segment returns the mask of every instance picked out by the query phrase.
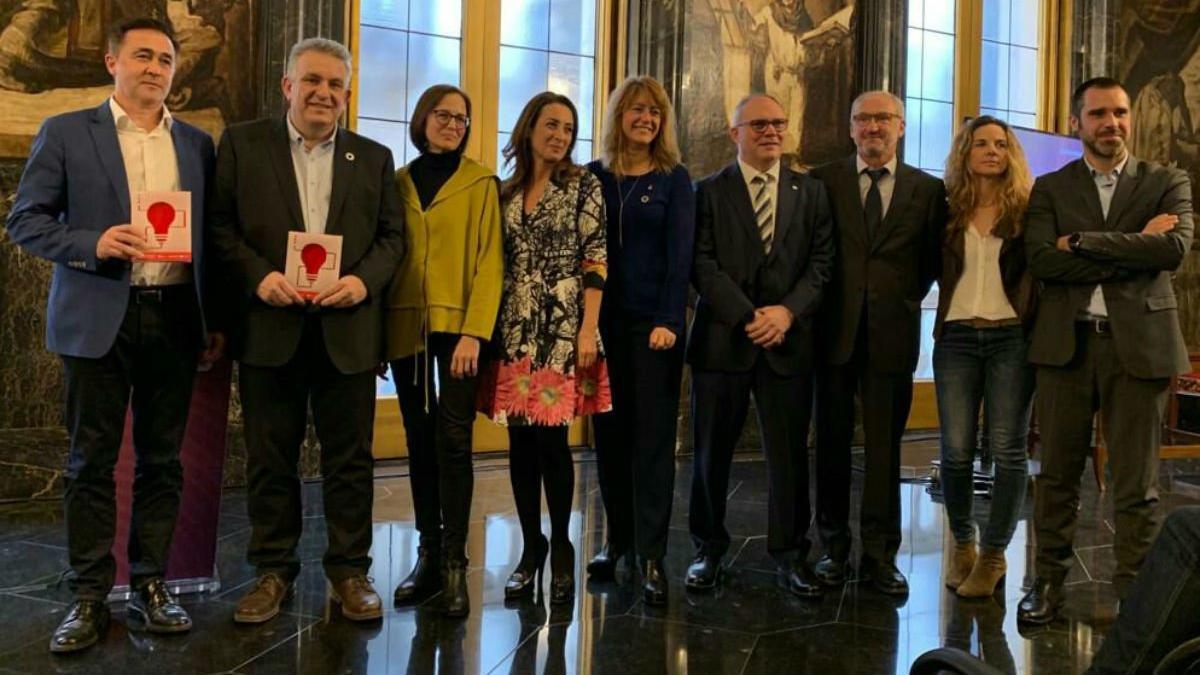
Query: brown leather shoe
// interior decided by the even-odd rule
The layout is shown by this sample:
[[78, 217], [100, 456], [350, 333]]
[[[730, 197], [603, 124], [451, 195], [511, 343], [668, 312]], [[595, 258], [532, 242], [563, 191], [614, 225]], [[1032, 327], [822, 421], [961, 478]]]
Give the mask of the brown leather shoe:
[[283, 602], [291, 598], [294, 592], [294, 586], [287, 582], [278, 573], [268, 572], [258, 577], [250, 591], [238, 601], [233, 620], [238, 623], [255, 624], [266, 622], [278, 615]]
[[342, 613], [345, 618], [355, 621], [365, 621], [378, 619], [382, 617], [382, 602], [380, 597], [372, 586], [371, 581], [364, 575], [359, 575], [336, 581], [331, 581], [331, 599], [336, 603], [340, 604]]

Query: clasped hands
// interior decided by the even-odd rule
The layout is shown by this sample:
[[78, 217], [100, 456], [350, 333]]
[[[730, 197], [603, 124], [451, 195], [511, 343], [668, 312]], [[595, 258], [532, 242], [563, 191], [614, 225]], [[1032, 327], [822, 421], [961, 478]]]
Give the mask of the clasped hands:
[[754, 309], [754, 318], [745, 325], [746, 334], [756, 346], [767, 348], [774, 348], [783, 342], [794, 320], [794, 315], [789, 309], [781, 305], [772, 305]]
[[[361, 279], [354, 275], [347, 275], [340, 278], [331, 286], [311, 300], [312, 304], [323, 307], [334, 308], [345, 308], [357, 305], [367, 297], [367, 289]], [[266, 304], [276, 307], [285, 307], [293, 305], [303, 305], [305, 301], [291, 282], [279, 271], [271, 271], [259, 284], [256, 291], [257, 296]]]

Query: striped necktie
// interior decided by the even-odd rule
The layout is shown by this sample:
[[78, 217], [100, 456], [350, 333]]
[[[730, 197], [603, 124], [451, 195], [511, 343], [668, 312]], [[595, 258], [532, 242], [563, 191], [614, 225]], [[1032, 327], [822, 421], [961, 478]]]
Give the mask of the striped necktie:
[[771, 191], [772, 177], [768, 174], [758, 174], [751, 181], [753, 188], [753, 206], [755, 214], [755, 218], [762, 243], [766, 254], [771, 251], [774, 232], [774, 200]]

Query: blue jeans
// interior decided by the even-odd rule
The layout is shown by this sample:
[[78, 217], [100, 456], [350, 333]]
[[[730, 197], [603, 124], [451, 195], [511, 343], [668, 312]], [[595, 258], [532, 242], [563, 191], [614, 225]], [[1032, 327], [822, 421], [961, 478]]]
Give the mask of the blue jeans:
[[1150, 673], [1169, 652], [1184, 642], [1200, 635], [1200, 613], [1195, 609], [1200, 602], [1200, 506], [1181, 506], [1167, 517], [1160, 534], [1147, 555], [1121, 606], [1119, 615], [1095, 657], [1088, 675]]
[[1025, 496], [1028, 478], [1026, 455], [1031, 400], [1034, 384], [1034, 370], [1026, 362], [1026, 343], [1021, 326], [980, 328], [954, 322], [946, 324], [934, 348], [933, 363], [941, 433], [941, 477], [948, 520], [956, 541], [965, 543], [974, 539], [972, 519], [973, 499], [973, 467], [981, 400], [989, 427], [988, 439], [995, 464], [995, 478], [990, 513], [981, 538], [982, 546], [1003, 551], [1011, 540]]

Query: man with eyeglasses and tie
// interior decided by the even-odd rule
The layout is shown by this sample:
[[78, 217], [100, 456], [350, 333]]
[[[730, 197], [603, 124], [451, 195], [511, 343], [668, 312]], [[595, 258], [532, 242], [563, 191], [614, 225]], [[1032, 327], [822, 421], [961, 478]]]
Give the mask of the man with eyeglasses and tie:
[[825, 184], [834, 210], [837, 251], [834, 272], [817, 324], [822, 363], [817, 374], [817, 524], [825, 552], [814, 569], [822, 582], [833, 587], [846, 581], [850, 548], [851, 444], [855, 427], [855, 395], [861, 396], [865, 442], [865, 466], [859, 528], [863, 554], [858, 576], [890, 596], [908, 594], [907, 579], [894, 563], [901, 540], [899, 481], [900, 445], [911, 405], [914, 373], [920, 348], [921, 302], [937, 275], [941, 233], [947, 217], [946, 194], [942, 181], [897, 160], [896, 149], [905, 129], [903, 101], [886, 91], [869, 91], [856, 98], [851, 108], [851, 135], [857, 149], [854, 156], [820, 167], [811, 173]]
[[788, 122], [783, 107], [770, 95], [753, 94], [741, 100], [734, 109], [730, 137], [737, 147], [737, 160], [697, 184], [697, 229], [692, 281], [700, 293], [686, 351], [692, 370], [693, 431], [695, 448], [689, 524], [697, 552], [684, 581], [689, 590], [709, 590], [719, 582], [722, 558], [731, 542], [724, 521], [732, 455], [747, 416], [750, 394], [754, 396], [768, 469], [768, 550], [776, 562], [778, 584], [800, 597], [819, 597], [823, 590], [806, 561], [809, 544], [806, 537], [809, 521], [807, 442], [815, 360], [813, 319], [833, 265], [832, 217], [823, 184], [781, 165], [781, 147]]

